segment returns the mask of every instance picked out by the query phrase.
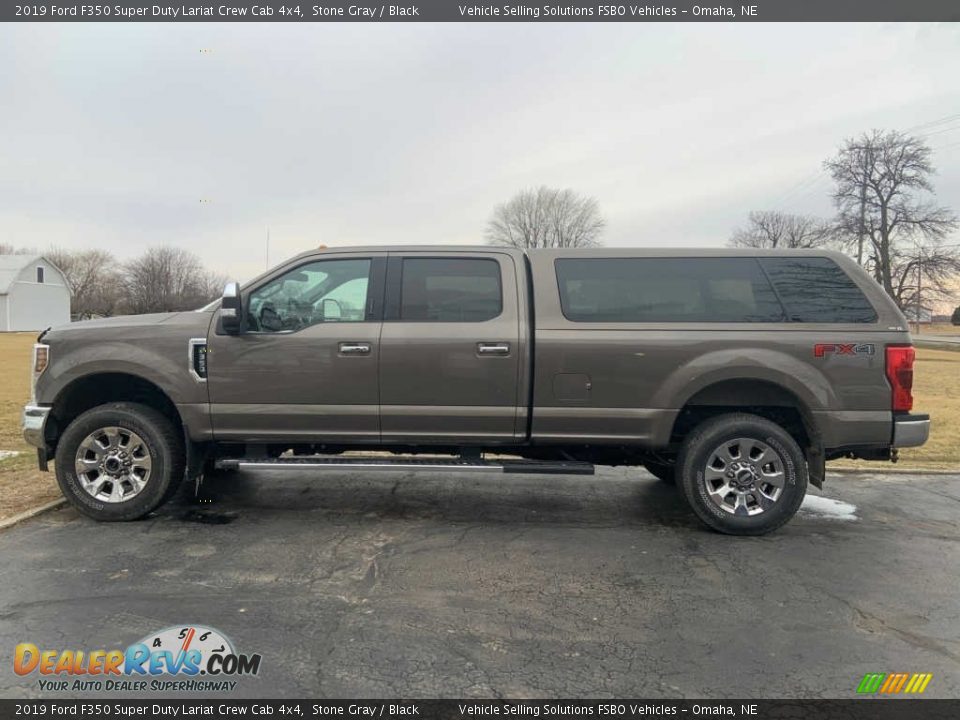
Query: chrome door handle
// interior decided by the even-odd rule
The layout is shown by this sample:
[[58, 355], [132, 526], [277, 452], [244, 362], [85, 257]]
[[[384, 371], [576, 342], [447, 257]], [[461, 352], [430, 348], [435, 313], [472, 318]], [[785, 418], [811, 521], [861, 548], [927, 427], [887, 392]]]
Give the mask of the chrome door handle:
[[369, 354], [371, 350], [371, 346], [369, 343], [341, 342], [339, 345], [339, 350], [340, 354], [365, 355]]
[[484, 343], [482, 342], [477, 344], [477, 352], [481, 355], [508, 355], [510, 351], [510, 347], [509, 343]]

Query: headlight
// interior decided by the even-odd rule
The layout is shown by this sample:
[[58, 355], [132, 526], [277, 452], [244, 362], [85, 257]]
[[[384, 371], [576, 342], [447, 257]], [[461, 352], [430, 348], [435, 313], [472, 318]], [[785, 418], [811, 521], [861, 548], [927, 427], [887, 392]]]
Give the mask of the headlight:
[[47, 367], [50, 359], [50, 349], [48, 345], [40, 343], [36, 343], [33, 348], [33, 355], [31, 385], [31, 402], [35, 402], [36, 398], [36, 384], [37, 380]]
[[34, 378], [38, 377], [46, 368], [49, 362], [49, 351], [50, 349], [48, 345], [38, 343], [34, 345], [33, 358], [33, 370]]

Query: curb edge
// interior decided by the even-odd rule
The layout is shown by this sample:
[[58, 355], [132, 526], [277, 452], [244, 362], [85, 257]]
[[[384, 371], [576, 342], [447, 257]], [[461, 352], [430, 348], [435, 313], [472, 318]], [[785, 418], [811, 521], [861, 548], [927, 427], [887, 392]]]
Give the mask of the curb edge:
[[4, 530], [22, 522], [57, 508], [67, 503], [66, 498], [61, 497], [44, 504], [27, 510], [0, 521], [0, 530]]

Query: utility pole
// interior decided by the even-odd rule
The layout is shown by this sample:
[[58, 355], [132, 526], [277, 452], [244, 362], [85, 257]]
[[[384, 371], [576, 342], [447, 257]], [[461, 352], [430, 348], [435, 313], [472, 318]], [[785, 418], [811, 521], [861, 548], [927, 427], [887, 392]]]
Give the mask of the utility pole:
[[[861, 157], [861, 161], [863, 165], [863, 176], [860, 183], [860, 198], [857, 259], [857, 264], [863, 266], [863, 254], [865, 238], [866, 187], [868, 179], [868, 163], [865, 157]], [[861, 148], [861, 152], [865, 155], [867, 148]]]
[[918, 243], [917, 250], [917, 283], [916, 306], [916, 334], [920, 335], [920, 324], [922, 308], [921, 296], [922, 290], [922, 248]]
[[270, 266], [269, 260], [270, 246], [270, 230], [267, 226], [266, 233], [266, 237], [265, 260], [265, 269], [269, 270]]

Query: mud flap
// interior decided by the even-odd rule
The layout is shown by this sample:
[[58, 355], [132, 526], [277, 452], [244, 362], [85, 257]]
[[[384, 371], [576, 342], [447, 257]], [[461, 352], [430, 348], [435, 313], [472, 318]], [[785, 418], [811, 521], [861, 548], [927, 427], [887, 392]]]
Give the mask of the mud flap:
[[191, 440], [188, 427], [184, 425], [183, 430], [183, 434], [185, 454], [186, 458], [184, 476], [184, 481], [196, 480], [198, 489], [203, 476], [204, 467], [209, 453], [209, 443], [198, 443]]
[[806, 448], [805, 452], [808, 469], [808, 479], [809, 483], [822, 490], [825, 477], [825, 457], [821, 446], [818, 445]]

